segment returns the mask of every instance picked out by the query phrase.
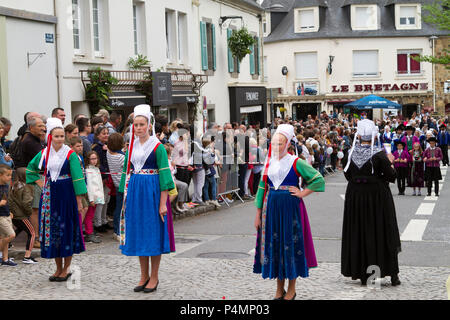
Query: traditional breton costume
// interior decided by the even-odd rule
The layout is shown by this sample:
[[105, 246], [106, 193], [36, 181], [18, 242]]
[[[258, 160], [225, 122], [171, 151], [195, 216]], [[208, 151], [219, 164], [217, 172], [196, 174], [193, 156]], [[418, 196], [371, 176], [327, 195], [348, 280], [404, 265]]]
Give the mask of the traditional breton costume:
[[401, 124], [395, 129], [395, 133], [393, 134], [392, 143], [392, 152], [396, 151], [396, 145], [397, 141], [401, 140], [403, 137], [403, 132], [405, 128], [406, 127], [402, 124]]
[[[431, 146], [425, 150], [423, 156], [424, 160], [426, 157], [425, 166], [425, 172], [424, 176], [427, 183], [428, 192], [428, 196], [431, 196], [432, 185], [433, 181], [435, 185], [435, 195], [438, 196], [439, 194], [439, 180], [442, 180], [442, 177], [440, 167], [440, 162], [443, 157], [442, 152], [440, 148], [435, 146], [433, 149]], [[437, 142], [437, 140], [434, 136], [428, 139], [428, 143], [432, 141]], [[428, 160], [431, 158], [435, 158], [438, 160]]]
[[396, 173], [384, 151], [373, 144], [377, 133], [377, 128], [371, 120], [365, 120], [358, 121], [357, 134], [363, 141], [371, 141], [371, 145], [356, 144], [356, 137], [352, 148], [347, 156], [343, 158], [344, 174], [348, 182], [345, 198], [342, 239], [341, 262], [341, 272], [345, 277], [350, 277], [354, 280], [359, 279], [365, 284], [368, 277], [367, 270], [368, 266], [375, 265], [379, 266], [382, 277], [389, 275], [393, 277], [392, 282], [396, 284], [399, 278], [395, 278], [399, 271], [397, 254], [401, 251], [400, 237], [398, 229], [394, 202], [389, 186], [389, 182], [395, 182]]
[[81, 215], [79, 214], [76, 196], [82, 195], [87, 193], [86, 185], [79, 159], [76, 153], [64, 143], [58, 152], [53, 148], [51, 131], [56, 128], [64, 129], [60, 119], [50, 117], [47, 121], [47, 147], [37, 154], [29, 164], [26, 171], [26, 183], [31, 184], [40, 179], [41, 170], [43, 170], [45, 179], [44, 186], [40, 201], [39, 212], [40, 245], [41, 251], [41, 257], [50, 259], [67, 257], [86, 251], [81, 226]]
[[401, 141], [405, 143], [406, 147], [405, 150], [409, 151], [412, 150], [413, 146], [413, 144], [418, 143], [420, 143], [420, 141], [418, 137], [414, 136], [415, 128], [411, 126], [407, 126], [405, 130], [408, 134], [408, 131], [412, 131], [412, 133], [411, 135], [405, 134], [401, 140]]
[[264, 172], [258, 188], [255, 201], [256, 207], [262, 209], [261, 220], [261, 226], [258, 231], [253, 272], [262, 274], [262, 278], [295, 279], [299, 277], [309, 277], [308, 269], [317, 266], [317, 262], [307, 213], [303, 200], [292, 195], [289, 191], [290, 186], [299, 187], [300, 177], [306, 184], [308, 189], [320, 192], [324, 191], [325, 185], [323, 177], [305, 161], [286, 152], [291, 140], [295, 138], [293, 125], [282, 124], [277, 128], [276, 132], [284, 135], [288, 139], [285, 151], [286, 155], [281, 159], [271, 156], [271, 146], [264, 167]]
[[[164, 147], [157, 138], [154, 131], [155, 126], [153, 122], [153, 133], [145, 143], [141, 144], [139, 137], [135, 137], [134, 126], [132, 126], [131, 139], [125, 158], [124, 166], [119, 191], [124, 193], [124, 202], [120, 219], [120, 248], [123, 254], [129, 256], [156, 256], [175, 251], [172, 217], [169, 208], [163, 223], [159, 213], [161, 191], [174, 189], [175, 187], [170, 171], [167, 153]], [[147, 119], [150, 127], [152, 115], [149, 105], [139, 105], [134, 108], [134, 117], [143, 116]]]
[[447, 127], [444, 123], [440, 126], [440, 130], [437, 136], [438, 145], [442, 152], [443, 156], [443, 165], [448, 167], [449, 163], [448, 148], [450, 144], [450, 135], [447, 131]]
[[[408, 187], [418, 188], [419, 188], [419, 196], [421, 195], [420, 192], [420, 188], [424, 187], [424, 170], [423, 153], [419, 150], [412, 149], [412, 153], [410, 156], [410, 171], [408, 177]], [[415, 194], [415, 190], [413, 194], [414, 196]]]
[[408, 162], [394, 162], [394, 167], [396, 171], [397, 175], [397, 184], [399, 192], [399, 195], [404, 195], [405, 190], [406, 186], [406, 181], [408, 177], [409, 171], [409, 163], [411, 160], [408, 150], [406, 150], [406, 146], [405, 142], [401, 141], [397, 141], [396, 144], [397, 147], [400, 143], [403, 147], [402, 151], [398, 149], [392, 153], [396, 161], [398, 159]]

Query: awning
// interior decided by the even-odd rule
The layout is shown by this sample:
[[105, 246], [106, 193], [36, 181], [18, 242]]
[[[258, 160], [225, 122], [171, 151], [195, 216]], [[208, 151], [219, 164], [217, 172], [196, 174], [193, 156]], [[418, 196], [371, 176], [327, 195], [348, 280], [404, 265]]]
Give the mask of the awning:
[[146, 101], [146, 96], [139, 92], [127, 91], [116, 91], [109, 95], [109, 105], [114, 108], [133, 107], [137, 106], [136, 105], [148, 103]]

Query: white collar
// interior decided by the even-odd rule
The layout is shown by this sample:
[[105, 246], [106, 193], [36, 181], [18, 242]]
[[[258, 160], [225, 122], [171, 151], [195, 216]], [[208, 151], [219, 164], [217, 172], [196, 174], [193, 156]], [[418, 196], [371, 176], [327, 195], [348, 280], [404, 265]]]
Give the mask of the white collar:
[[132, 154], [131, 159], [130, 159], [133, 164], [134, 168], [134, 171], [140, 171], [143, 167], [147, 159], [159, 141], [156, 137], [152, 135], [149, 138], [144, 144], [141, 144], [138, 137], [137, 136], [134, 142]]
[[277, 190], [284, 180], [292, 167], [294, 162], [297, 157], [288, 153], [280, 160], [272, 157], [270, 160], [269, 165], [268, 172], [268, 176], [272, 182], [275, 189]]
[[50, 177], [53, 182], [57, 180], [60, 174], [62, 167], [64, 164], [68, 154], [71, 149], [68, 146], [64, 144], [57, 152], [52, 145], [50, 150], [49, 157], [47, 165], [47, 171], [49, 172], [50, 176]]

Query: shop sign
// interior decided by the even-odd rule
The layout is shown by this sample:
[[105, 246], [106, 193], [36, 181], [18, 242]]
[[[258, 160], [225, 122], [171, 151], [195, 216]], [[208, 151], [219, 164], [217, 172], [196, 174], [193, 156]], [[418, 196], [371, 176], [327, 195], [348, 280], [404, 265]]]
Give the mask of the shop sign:
[[240, 108], [240, 112], [241, 114], [246, 113], [251, 113], [258, 112], [262, 111], [262, 107], [261, 105], [259, 106], [254, 106], [242, 107]]
[[259, 99], [259, 92], [245, 92], [246, 101], [258, 101]]
[[[357, 84], [352, 86], [353, 92], [361, 92], [394, 91], [410, 91], [419, 90], [423, 91], [428, 90], [428, 83], [403, 83], [399, 85], [395, 84]], [[332, 85], [332, 92], [335, 93], [346, 92], [350, 92], [350, 85]]]

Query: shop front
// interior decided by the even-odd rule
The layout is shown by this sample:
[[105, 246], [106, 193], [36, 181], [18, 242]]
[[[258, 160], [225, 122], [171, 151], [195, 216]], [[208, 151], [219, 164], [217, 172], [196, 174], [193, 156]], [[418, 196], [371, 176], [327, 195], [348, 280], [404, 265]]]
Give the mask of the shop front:
[[314, 119], [317, 117], [320, 112], [321, 107], [321, 103], [293, 103], [292, 106], [292, 119], [295, 120], [301, 120], [305, 121], [307, 120], [309, 115]]
[[267, 108], [266, 87], [229, 87], [230, 107], [230, 122], [236, 122], [247, 125], [260, 125], [261, 128], [266, 126], [267, 120]]

